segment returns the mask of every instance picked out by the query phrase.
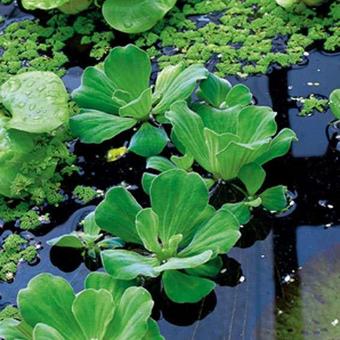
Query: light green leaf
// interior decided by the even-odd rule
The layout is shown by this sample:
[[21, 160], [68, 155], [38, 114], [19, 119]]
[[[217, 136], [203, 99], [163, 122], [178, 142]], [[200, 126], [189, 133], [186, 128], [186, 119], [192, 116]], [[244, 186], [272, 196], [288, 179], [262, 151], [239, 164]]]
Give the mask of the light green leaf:
[[0, 321], [0, 337], [6, 340], [31, 340], [32, 338], [32, 331], [25, 332], [25, 328], [20, 327], [20, 323], [18, 320], [12, 319], [6, 319], [2, 321]]
[[247, 202], [240, 202], [238, 203], [228, 203], [223, 205], [221, 209], [225, 209], [233, 213], [238, 220], [240, 225], [244, 225], [248, 223], [251, 217], [251, 213], [249, 207], [246, 203]]
[[84, 246], [83, 242], [79, 239], [78, 235], [74, 232], [75, 233], [67, 234], [52, 239], [47, 241], [47, 243], [51, 246], [65, 247], [68, 248], [80, 249], [84, 248]]
[[161, 265], [154, 268], [156, 271], [160, 272], [170, 270], [175, 270], [191, 268], [195, 268], [209, 261], [213, 253], [211, 250], [207, 250], [197, 255], [185, 257], [173, 257], [168, 259], [167, 262]]
[[84, 233], [95, 236], [99, 235], [100, 231], [100, 229], [95, 220], [95, 213], [93, 210], [92, 212], [88, 214], [85, 218], [83, 222], [83, 225]]
[[152, 181], [158, 176], [150, 173], [144, 173], [142, 177], [142, 186], [145, 193], [149, 195], [150, 194], [150, 190], [152, 182]]
[[195, 222], [208, 204], [208, 191], [202, 178], [196, 173], [188, 173], [182, 170], [174, 169], [165, 172], [156, 177], [152, 182], [150, 192], [152, 209], [159, 216], [159, 236], [162, 241], [166, 242], [174, 235], [179, 234], [183, 234], [183, 241], [190, 236], [195, 226]]
[[203, 278], [188, 275], [184, 273], [177, 271], [168, 271], [163, 274], [162, 279], [163, 285], [167, 296], [173, 301], [177, 303], [195, 303], [199, 301], [210, 293], [216, 286], [214, 282], [210, 280]]
[[156, 2], [152, 0], [139, 1], [134, 0], [130, 1], [122, 0], [105, 0], [103, 7], [103, 16], [110, 26], [119, 31], [127, 33], [138, 33], [146, 31], [152, 28], [158, 21], [162, 19], [167, 12], [174, 6], [177, 0], [157, 0]]
[[335, 89], [330, 95], [329, 100], [329, 104], [332, 112], [334, 116], [338, 119], [340, 119], [340, 89]]
[[232, 87], [230, 83], [226, 80], [217, 76], [210, 72], [208, 78], [203, 80], [200, 84], [198, 93], [197, 93], [200, 98], [204, 100], [211, 105], [217, 108], [219, 108], [225, 101], [228, 93]]
[[45, 72], [36, 71], [32, 72], [26, 72], [12, 77], [0, 86], [0, 101], [11, 114], [11, 118], [7, 124], [7, 128], [11, 128], [34, 133], [40, 133], [51, 132], [66, 122], [69, 118], [68, 95], [64, 85], [60, 78], [51, 72]]
[[159, 265], [159, 261], [155, 258], [144, 256], [132, 251], [122, 250], [106, 250], [101, 252], [101, 256], [103, 265], [106, 271], [116, 279], [123, 280], [131, 280], [135, 278], [140, 275], [150, 277], [156, 277], [160, 274], [153, 268]]
[[[107, 75], [117, 89], [125, 91], [131, 95], [131, 100], [139, 97], [145, 90], [149, 88], [149, 81], [151, 73], [151, 65], [149, 57], [146, 52], [133, 45], [130, 44], [124, 47], [117, 47], [113, 48], [105, 60], [104, 65], [105, 74]], [[106, 1], [103, 7], [104, 14], [106, 11], [105, 9], [111, 1]], [[118, 13], [120, 11], [116, 8], [115, 9]]]
[[172, 79], [171, 84], [169, 81], [167, 88], [163, 90], [162, 96], [160, 101], [153, 109], [154, 114], [163, 114], [169, 109], [171, 105], [178, 101], [182, 101], [186, 99], [191, 95], [195, 88], [197, 81], [207, 78], [208, 72], [203, 66], [199, 65], [192, 65], [187, 68], [177, 75], [177, 77]]
[[95, 211], [95, 217], [97, 225], [102, 229], [109, 232], [113, 235], [122, 238], [125, 242], [142, 243], [137, 233], [135, 225], [135, 219], [137, 214], [142, 208], [130, 193], [123, 187], [113, 187], [107, 192], [103, 201], [98, 206]]
[[[72, 288], [66, 280], [59, 277], [55, 277], [50, 274], [43, 273], [37, 276], [30, 281], [27, 288], [20, 290], [18, 297], [18, 305], [23, 319], [32, 327], [39, 323], [43, 323], [56, 329], [61, 335], [67, 339], [72, 339], [76, 338], [80, 340], [84, 339], [83, 334], [76, 321], [72, 312], [72, 306], [75, 296]], [[59, 309], [63, 313], [56, 313]]]
[[189, 154], [185, 154], [185, 155], [180, 157], [178, 156], [171, 156], [171, 161], [180, 169], [182, 169], [188, 171], [192, 166], [194, 162], [194, 161], [193, 157]]
[[83, 143], [93, 143], [97, 144], [101, 143], [106, 140], [110, 139], [116, 136], [122, 132], [131, 128], [137, 123], [136, 119], [120, 117], [102, 112], [91, 110], [79, 114], [72, 117], [69, 122], [71, 131], [73, 135], [79, 137]]
[[152, 103], [152, 92], [151, 88], [148, 88], [142, 92], [140, 96], [119, 109], [119, 115], [123, 117], [131, 117], [137, 120], [142, 120], [148, 118], [151, 113]]
[[[103, 289], [98, 290], [88, 289], [80, 292], [76, 297], [73, 303], [72, 308], [73, 313], [86, 339], [101, 339], [105, 334], [106, 328], [112, 319], [114, 312], [113, 296], [107, 291]], [[66, 323], [64, 327], [69, 327]]]
[[55, 329], [45, 324], [39, 323], [34, 327], [33, 334], [33, 340], [65, 340], [65, 338]]
[[185, 270], [186, 273], [193, 276], [207, 277], [211, 277], [212, 278], [217, 276], [222, 268], [223, 264], [222, 258], [218, 256], [211, 260], [195, 268], [190, 268]]
[[87, 9], [92, 3], [92, 0], [70, 0], [70, 1], [59, 7], [59, 10], [66, 14], [73, 15], [71, 14], [76, 14]]
[[135, 133], [131, 139], [129, 146], [129, 150], [141, 156], [145, 157], [149, 157], [160, 153], [164, 148], [168, 142], [168, 137], [165, 131], [162, 127], [156, 127], [147, 122], [148, 123], [143, 123], [139, 130]]
[[266, 173], [263, 168], [259, 165], [255, 163], [249, 163], [242, 167], [238, 175], [239, 179], [242, 181], [246, 188], [249, 195], [252, 196], [260, 189], [264, 182], [266, 175]]
[[102, 70], [97, 67], [87, 67], [83, 73], [80, 87], [72, 92], [72, 96], [74, 100], [81, 108], [88, 109], [92, 109], [112, 114], [117, 114], [120, 106], [121, 106], [119, 102], [113, 100], [112, 96], [115, 90], [115, 86]]
[[209, 249], [213, 252], [214, 257], [220, 254], [227, 253], [235, 244], [241, 235], [239, 231], [239, 222], [234, 214], [225, 209], [221, 209], [214, 214], [207, 222], [198, 229], [189, 245], [178, 254], [178, 256], [184, 257], [197, 255]]
[[112, 320], [103, 339], [126, 340], [141, 340], [147, 334], [149, 327], [149, 322], [152, 310], [154, 304], [151, 296], [143, 287], [129, 287], [124, 293], [119, 304], [116, 309], [113, 320]]
[[144, 245], [145, 248], [151, 252], [155, 253], [159, 253], [161, 250], [161, 246], [158, 240], [159, 220], [157, 215], [151, 208], [147, 208], [142, 210], [137, 214], [136, 219], [136, 226], [137, 232]]
[[47, 10], [51, 9], [56, 8], [65, 4], [71, 0], [22, 0], [22, 4], [25, 9], [29, 10], [40, 9]]
[[146, 168], [147, 169], [153, 169], [162, 172], [176, 168], [176, 166], [170, 161], [166, 158], [161, 156], [154, 156], [147, 159]]
[[268, 189], [264, 191], [264, 192], [260, 194], [260, 199], [261, 197], [263, 207], [270, 211], [279, 211], [277, 212], [284, 210], [287, 206], [287, 196], [286, 198], [287, 188], [284, 186], [280, 185]]
[[225, 100], [226, 107], [230, 107], [238, 105], [246, 106], [252, 103], [252, 95], [248, 87], [242, 84], [238, 84], [234, 86], [233, 86], [230, 91], [229, 91]]

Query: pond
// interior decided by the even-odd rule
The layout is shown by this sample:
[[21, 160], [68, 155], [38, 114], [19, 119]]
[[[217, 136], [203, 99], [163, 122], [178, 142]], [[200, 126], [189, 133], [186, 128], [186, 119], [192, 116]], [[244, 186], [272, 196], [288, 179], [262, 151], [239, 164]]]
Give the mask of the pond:
[[[314, 110], [311, 114], [301, 115], [301, 97], [306, 98], [312, 94], [319, 99], [327, 99], [332, 91], [340, 87], [340, 52], [325, 52], [319, 42], [310, 46], [302, 61], [286, 68], [275, 64], [266, 74], [255, 74], [244, 77], [229, 75], [225, 78], [233, 85], [240, 83], [245, 84], [252, 92], [256, 105], [270, 106], [278, 113], [276, 119], [279, 129], [289, 127], [296, 133], [298, 141], [294, 142], [288, 154], [267, 164], [265, 186], [270, 187], [281, 183], [287, 186], [291, 204], [286, 211], [276, 214], [270, 214], [258, 211], [250, 222], [241, 228], [242, 236], [230, 252], [223, 256], [224, 271], [217, 276], [217, 288], [198, 303], [173, 303], [159, 289], [159, 282], [153, 283], [148, 287], [155, 301], [152, 317], [158, 322], [161, 333], [166, 339], [288, 339], [340, 339], [340, 303], [338, 293], [340, 285], [340, 138], [340, 131], [329, 123], [335, 119], [330, 109], [320, 112]], [[148, 197], [139, 183], [146, 166], [146, 159], [131, 152], [113, 162], [106, 161], [107, 151], [127, 144], [133, 133], [129, 131], [101, 144], [84, 144], [77, 140], [70, 141], [67, 146], [76, 156], [76, 164], [82, 170], [64, 179], [62, 187], [66, 199], [56, 207], [45, 205], [39, 207], [41, 214], [49, 213], [49, 221], [35, 230], [22, 231], [17, 223], [4, 223], [0, 232], [0, 242], [12, 233], [20, 233], [38, 248], [39, 259], [32, 264], [20, 263], [14, 279], [9, 282], [0, 282], [0, 309], [10, 304], [15, 305], [18, 292], [37, 274], [47, 272], [64, 277], [79, 292], [83, 287], [83, 282], [90, 270], [101, 269], [99, 264], [82, 258], [81, 252], [73, 249], [52, 247], [45, 242], [54, 238], [77, 230], [79, 224], [89, 212], [93, 211], [102, 199], [101, 193], [113, 186], [125, 183], [139, 202], [144, 206], [148, 204]], [[61, 77], [69, 93], [79, 87], [83, 69], [87, 66], [95, 64], [94, 60], [75, 39], [69, 39], [63, 49], [70, 61], [65, 64], [66, 72]], [[0, 15], [5, 18], [0, 27], [2, 31], [12, 23], [24, 20], [33, 20], [37, 15], [43, 23], [47, 21], [45, 12], [26, 12], [16, 4], [0, 5]], [[78, 185], [94, 187], [100, 194], [86, 205], [72, 196], [72, 190]], [[215, 10], [210, 13], [191, 18], [200, 28], [210, 22], [218, 22], [223, 14]], [[125, 45], [136, 38], [115, 32], [118, 45]], [[206, 65], [209, 71], [216, 71], [216, 61], [212, 57]], [[222, 189], [217, 198], [222, 201], [229, 194]], [[153, 79], [159, 66], [153, 61]], [[171, 55], [172, 51], [164, 48], [162, 53]], [[162, 155], [168, 156], [169, 151], [164, 151]]]

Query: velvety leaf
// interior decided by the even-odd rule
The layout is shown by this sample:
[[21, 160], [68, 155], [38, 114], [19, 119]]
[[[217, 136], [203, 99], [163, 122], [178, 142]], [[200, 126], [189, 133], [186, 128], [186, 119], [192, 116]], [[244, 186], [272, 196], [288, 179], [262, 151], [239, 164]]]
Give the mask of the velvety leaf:
[[149, 327], [149, 321], [154, 303], [153, 304], [152, 298], [148, 291], [141, 287], [129, 287], [124, 293], [119, 304], [116, 309], [113, 320], [110, 324], [106, 333], [104, 339], [125, 340], [141, 340], [147, 334]]
[[147, 159], [146, 168], [147, 169], [153, 169], [162, 172], [176, 168], [176, 166], [170, 161], [166, 158], [161, 156], [154, 156]]
[[[107, 291], [103, 289], [98, 290], [88, 289], [80, 292], [76, 297], [73, 303], [72, 308], [73, 314], [84, 334], [86, 339], [101, 339], [105, 334], [106, 328], [112, 319], [114, 312], [113, 296]], [[64, 327], [68, 327], [67, 323]]]
[[197, 255], [209, 249], [213, 252], [213, 256], [217, 256], [219, 254], [227, 253], [236, 243], [240, 236], [239, 227], [239, 222], [235, 216], [235, 215], [225, 209], [221, 209], [214, 214], [207, 222], [198, 229], [189, 245], [178, 254], [178, 256], [184, 257]]
[[156, 177], [152, 182], [150, 192], [152, 209], [159, 216], [159, 237], [163, 242], [167, 242], [173, 235], [182, 234], [184, 239], [191, 236], [191, 232], [195, 226], [195, 222], [202, 212], [206, 207], [208, 203], [208, 191], [202, 178], [196, 173], [188, 173], [182, 170], [174, 169], [165, 172]]
[[159, 128], [154, 126], [149, 123], [143, 123], [139, 130], [135, 133], [131, 139], [129, 146], [129, 150], [139, 155], [144, 157], [148, 157], [159, 154], [164, 148], [168, 142], [168, 137], [164, 129], [160, 127]]
[[45, 324], [39, 323], [34, 327], [33, 334], [33, 340], [65, 340], [65, 338], [55, 329]]
[[144, 336], [142, 340], [164, 340], [166, 339], [162, 336], [161, 336], [159, 327], [156, 321], [152, 319], [149, 319], [148, 322], [148, 328], [147, 332]]
[[50, 132], [57, 128], [66, 122], [69, 118], [68, 95], [64, 85], [60, 78], [51, 72], [45, 72], [35, 71], [33, 72], [26, 72], [12, 77], [0, 86], [0, 101], [11, 114], [11, 118], [7, 124], [7, 128], [11, 128], [34, 133], [41, 133]]
[[130, 192], [123, 187], [113, 187], [107, 192], [103, 201], [98, 206], [95, 211], [95, 219], [98, 226], [102, 229], [109, 232], [113, 235], [122, 238], [125, 242], [142, 243], [137, 233], [135, 225], [135, 219], [137, 214], [142, 208], [134, 198]]
[[71, 118], [69, 122], [71, 131], [73, 135], [79, 137], [83, 143], [93, 143], [97, 144], [101, 143], [106, 140], [110, 139], [116, 136], [122, 132], [131, 128], [138, 122], [134, 119], [121, 117], [109, 114], [102, 112], [92, 110], [76, 115]]
[[280, 186], [273, 187], [266, 190], [262, 193], [260, 195], [262, 202], [263, 207], [270, 211], [280, 211], [284, 210], [287, 206], [287, 200], [286, 195], [287, 191], [286, 187], [280, 185]]
[[85, 218], [83, 222], [83, 225], [84, 233], [94, 236], [95, 236], [99, 235], [100, 231], [100, 229], [95, 220], [95, 213], [93, 210], [92, 212], [88, 214]]
[[263, 168], [259, 165], [255, 163], [249, 163], [242, 167], [238, 175], [239, 179], [242, 181], [246, 188], [249, 195], [251, 196], [253, 195], [260, 189], [264, 182], [266, 175], [266, 173]]
[[159, 261], [155, 258], [144, 256], [132, 251], [122, 250], [106, 250], [101, 252], [101, 256], [103, 265], [106, 271], [116, 279], [123, 280], [131, 280], [135, 278], [140, 275], [150, 277], [156, 277], [160, 274], [153, 268], [159, 265]]
[[207, 78], [208, 72], [203, 66], [199, 65], [192, 65], [187, 68], [177, 75], [177, 77], [172, 79], [172, 82], [167, 84], [167, 88], [163, 91], [161, 99], [157, 105], [155, 106], [153, 110], [155, 114], [163, 114], [169, 109], [171, 105], [178, 101], [182, 101], [188, 98], [192, 93], [196, 86], [197, 81]]
[[260, 155], [256, 159], [256, 163], [261, 164], [267, 163], [269, 161], [275, 158], [280, 157], [286, 154], [289, 150], [292, 142], [297, 140], [295, 132], [290, 129], [286, 128], [282, 130], [278, 133], [278, 134], [270, 143], [268, 150]]
[[31, 333], [29, 332], [25, 332], [19, 327], [20, 323], [18, 320], [12, 319], [6, 319], [1, 321], [0, 322], [0, 337], [6, 340], [31, 340], [32, 338]]
[[198, 96], [214, 107], [219, 108], [224, 101], [225, 103], [226, 97], [232, 86], [228, 81], [213, 74], [214, 73], [209, 73], [209, 76], [201, 82], [199, 87]]
[[68, 282], [65, 279], [44, 273], [37, 276], [30, 281], [27, 288], [20, 290], [18, 296], [18, 305], [23, 319], [32, 327], [39, 323], [43, 323], [56, 329], [61, 335], [67, 339], [72, 339], [76, 338], [80, 340], [84, 339], [83, 334], [76, 321], [72, 313], [72, 306], [75, 296], [72, 288]]
[[110, 275], [106, 273], [98, 272], [91, 272], [87, 277], [85, 281], [85, 289], [93, 289], [97, 290], [104, 289], [110, 292], [112, 296], [115, 303], [119, 301], [126, 289], [132, 286], [136, 285], [135, 280], [128, 281], [130, 280], [119, 280], [115, 279]]
[[213, 281], [195, 276], [191, 276], [181, 272], [177, 271], [168, 271], [163, 273], [162, 279], [163, 285], [167, 296], [173, 301], [177, 303], [195, 303], [199, 301], [210, 293], [214, 289], [216, 285]]
[[203, 167], [209, 171], [210, 167], [208, 155], [208, 148], [205, 142], [205, 138], [203, 132], [204, 127], [202, 119], [194, 112], [189, 109], [186, 102], [182, 101], [181, 102], [177, 102], [171, 106], [171, 110], [166, 113], [165, 115], [170, 121], [173, 127], [173, 131], [180, 142], [185, 146], [186, 152], [190, 153], [199, 164]]
[[140, 96], [119, 109], [119, 115], [123, 117], [131, 117], [138, 120], [142, 120], [146, 118], [148, 118], [151, 113], [152, 103], [152, 92], [151, 88], [148, 88], [142, 92]]
[[84, 245], [75, 232], [70, 234], [65, 234], [47, 241], [47, 242], [50, 246], [54, 246], [70, 248], [80, 249], [84, 248]]
[[234, 214], [234, 215], [238, 220], [240, 225], [244, 225], [248, 223], [251, 217], [251, 213], [249, 208], [246, 204], [245, 202], [240, 202], [238, 203], [228, 203], [223, 205], [221, 209], [226, 209], [229, 211]]
[[[133, 45], [130, 44], [124, 47], [117, 47], [113, 48], [108, 56], [105, 60], [104, 65], [105, 74], [109, 77], [117, 89], [125, 91], [131, 95], [133, 100], [137, 98], [149, 87], [149, 81], [151, 73], [151, 65], [149, 57], [146, 52]], [[106, 0], [103, 7], [104, 16], [107, 8], [112, 6], [117, 0], [113, 0], [113, 4], [111, 0]], [[129, 3], [119, 1], [120, 5], [125, 4], [132, 5]], [[119, 14], [119, 8], [115, 7], [114, 11]]]
[[167, 260], [167, 262], [161, 265], [154, 268], [156, 271], [160, 272], [170, 270], [174, 270], [191, 268], [195, 268], [209, 261], [212, 255], [213, 254], [211, 250], [207, 250], [197, 255], [185, 257], [173, 257]]
[[145, 248], [151, 252], [155, 253], [159, 253], [161, 250], [161, 246], [158, 241], [159, 221], [157, 214], [153, 212], [152, 208], [147, 208], [142, 210], [137, 214], [136, 219], [136, 226], [137, 232], [144, 245]]
[[252, 103], [252, 95], [248, 87], [242, 84], [238, 84], [234, 86], [233, 86], [230, 91], [229, 91], [225, 100], [226, 107], [230, 107], [238, 105], [246, 106]]
[[71, 0], [22, 0], [22, 4], [24, 8], [29, 10], [40, 9], [47, 10], [59, 7], [70, 1]]
[[193, 276], [208, 277], [212, 277], [212, 278], [217, 276], [222, 268], [223, 264], [221, 257], [215, 257], [215, 258], [195, 268], [190, 268], [185, 270], [186, 273]]
[[127, 33], [138, 33], [146, 31], [152, 28], [175, 4], [177, 0], [157, 0], [159, 1], [147, 0], [142, 2], [138, 1], [115, 0], [105, 0], [103, 7], [103, 16], [110, 26], [119, 31]]
[[152, 182], [152, 181], [158, 176], [150, 173], [144, 173], [142, 177], [142, 186], [145, 193], [149, 195], [150, 194], [150, 190]]
[[84, 71], [82, 76], [81, 83], [80, 87], [73, 91], [72, 96], [74, 100], [81, 108], [88, 109], [92, 109], [112, 114], [117, 114], [121, 103], [113, 100], [112, 96], [115, 90], [115, 86], [112, 81], [108, 78], [102, 70], [97, 67], [87, 67]]
[[340, 119], [340, 89], [335, 89], [330, 95], [329, 100], [329, 104], [332, 112], [334, 116], [338, 119]]

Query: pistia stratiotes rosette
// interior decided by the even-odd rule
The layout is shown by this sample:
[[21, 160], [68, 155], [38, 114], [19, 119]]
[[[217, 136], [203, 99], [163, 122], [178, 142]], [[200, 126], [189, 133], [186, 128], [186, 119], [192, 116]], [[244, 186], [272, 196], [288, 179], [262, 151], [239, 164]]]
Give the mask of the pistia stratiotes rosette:
[[105, 60], [103, 66], [89, 67], [84, 71], [81, 87], [74, 91], [73, 98], [83, 111], [70, 119], [70, 127], [75, 136], [79, 137], [83, 143], [99, 143], [112, 138], [124, 131], [138, 125], [138, 130], [133, 136], [130, 142], [129, 149], [139, 155], [146, 157], [160, 153], [168, 142], [168, 137], [165, 131], [157, 121], [164, 121], [164, 114], [174, 102], [188, 98], [192, 93], [198, 80], [203, 79], [207, 76], [207, 70], [197, 64], [184, 69], [181, 65], [168, 67], [159, 74], [154, 88], [150, 86], [151, 64], [149, 57], [144, 51], [133, 45], [114, 48]]
[[150, 318], [151, 312], [154, 304], [150, 295], [144, 288], [131, 286], [133, 282], [115, 280], [107, 274], [96, 272], [89, 274], [85, 282], [85, 289], [75, 294], [71, 286], [65, 279], [48, 274], [40, 274], [30, 281], [27, 288], [20, 290], [18, 296], [18, 306], [22, 321], [11, 319], [6, 319], [0, 322], [0, 337], [9, 340], [27, 339], [42, 340], [46, 339], [53, 340], [88, 340], [95, 339], [102, 340], [106, 339], [125, 340], [160, 340], [164, 338], [160, 335], [157, 323]]
[[143, 209], [129, 192], [124, 187], [114, 187], [108, 191], [103, 202], [98, 206], [95, 212], [96, 223], [103, 229], [129, 243], [137, 244], [132, 250], [106, 250], [101, 253], [102, 260], [105, 270], [116, 279], [125, 280], [132, 280], [140, 276], [154, 278], [161, 276], [164, 290], [167, 296], [173, 301], [179, 303], [195, 303], [211, 292], [216, 284], [209, 278], [217, 275], [222, 265], [219, 255], [227, 253], [234, 245], [240, 237], [238, 220], [233, 213], [224, 207], [216, 211], [208, 202], [208, 191], [204, 181], [197, 173], [189, 173], [179, 169], [165, 171], [152, 181], [150, 191], [151, 207]]

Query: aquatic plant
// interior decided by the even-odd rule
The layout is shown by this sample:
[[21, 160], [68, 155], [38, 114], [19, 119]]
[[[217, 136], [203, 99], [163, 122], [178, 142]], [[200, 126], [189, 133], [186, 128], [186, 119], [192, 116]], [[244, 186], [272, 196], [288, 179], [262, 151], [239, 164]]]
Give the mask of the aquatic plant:
[[113, 187], [107, 193], [104, 200], [95, 210], [96, 223], [104, 230], [119, 237], [125, 241], [137, 245], [129, 250], [104, 250], [101, 254], [103, 264], [106, 271], [116, 279], [125, 280], [131, 280], [140, 276], [148, 278], [155, 278], [161, 276], [164, 290], [167, 296], [173, 301], [179, 303], [187, 302], [192, 303], [200, 300], [214, 289], [215, 283], [210, 279], [217, 275], [222, 266], [219, 255], [227, 253], [233, 246], [240, 236], [238, 219], [228, 208], [224, 207], [216, 211], [208, 202], [208, 191], [204, 181], [197, 173], [189, 173], [179, 169], [174, 169], [165, 172], [153, 179], [150, 190], [151, 207], [143, 209], [129, 192], [123, 187]]
[[27, 288], [20, 290], [18, 296], [18, 307], [22, 320], [6, 319], [0, 322], [0, 337], [10, 340], [19, 339], [54, 339], [63, 340], [75, 339], [79, 340], [92, 339], [113, 339], [122, 340], [129, 339], [133, 340], [164, 339], [160, 336], [157, 323], [150, 318], [153, 302], [149, 293], [143, 287], [131, 287], [131, 282], [114, 280], [108, 275], [104, 273], [90, 273], [85, 282], [85, 288], [76, 295], [71, 286], [65, 279], [44, 273], [37, 276], [30, 281]]
[[75, 231], [69, 234], [65, 234], [53, 239], [46, 242], [51, 246], [64, 247], [77, 249], [82, 251], [84, 256], [88, 256], [95, 260], [99, 255], [101, 250], [107, 249], [120, 248], [124, 246], [124, 241], [116, 237], [105, 237], [96, 223], [94, 213], [92, 212], [86, 216], [86, 218], [82, 221], [83, 231]]
[[332, 112], [335, 117], [340, 120], [340, 89], [335, 89], [330, 95], [329, 100], [329, 104]]
[[308, 6], [312, 7], [319, 6], [326, 2], [328, 0], [276, 0], [277, 4], [285, 8], [289, 8], [296, 4], [303, 3]]
[[[103, 4], [102, 11], [104, 17], [108, 24], [117, 30], [127, 33], [137, 33], [146, 31], [151, 28], [160, 20], [173, 8], [177, 1], [178, 0], [160, 0], [156, 1], [150, 0], [145, 1], [137, 0], [130, 1], [120, 0], [105, 0]], [[87, 9], [91, 4], [93, 0], [22, 0], [23, 7], [29, 10], [40, 9], [47, 10], [57, 8], [67, 14], [75, 14]]]
[[193, 91], [198, 80], [203, 79], [207, 76], [207, 70], [199, 65], [193, 65], [185, 69], [180, 65], [166, 68], [158, 75], [154, 90], [150, 84], [151, 64], [149, 57], [145, 52], [133, 45], [129, 45], [125, 47], [117, 47], [113, 49], [105, 60], [103, 66], [89, 67], [83, 73], [81, 86], [73, 92], [73, 98], [82, 110], [80, 114], [73, 116], [70, 120], [70, 128], [74, 135], [79, 137], [83, 143], [100, 143], [136, 126], [140, 127], [132, 137], [129, 146], [129, 150], [139, 155], [146, 157], [160, 153], [168, 143], [168, 137], [160, 122], [164, 122], [164, 114], [175, 101], [187, 99]]

